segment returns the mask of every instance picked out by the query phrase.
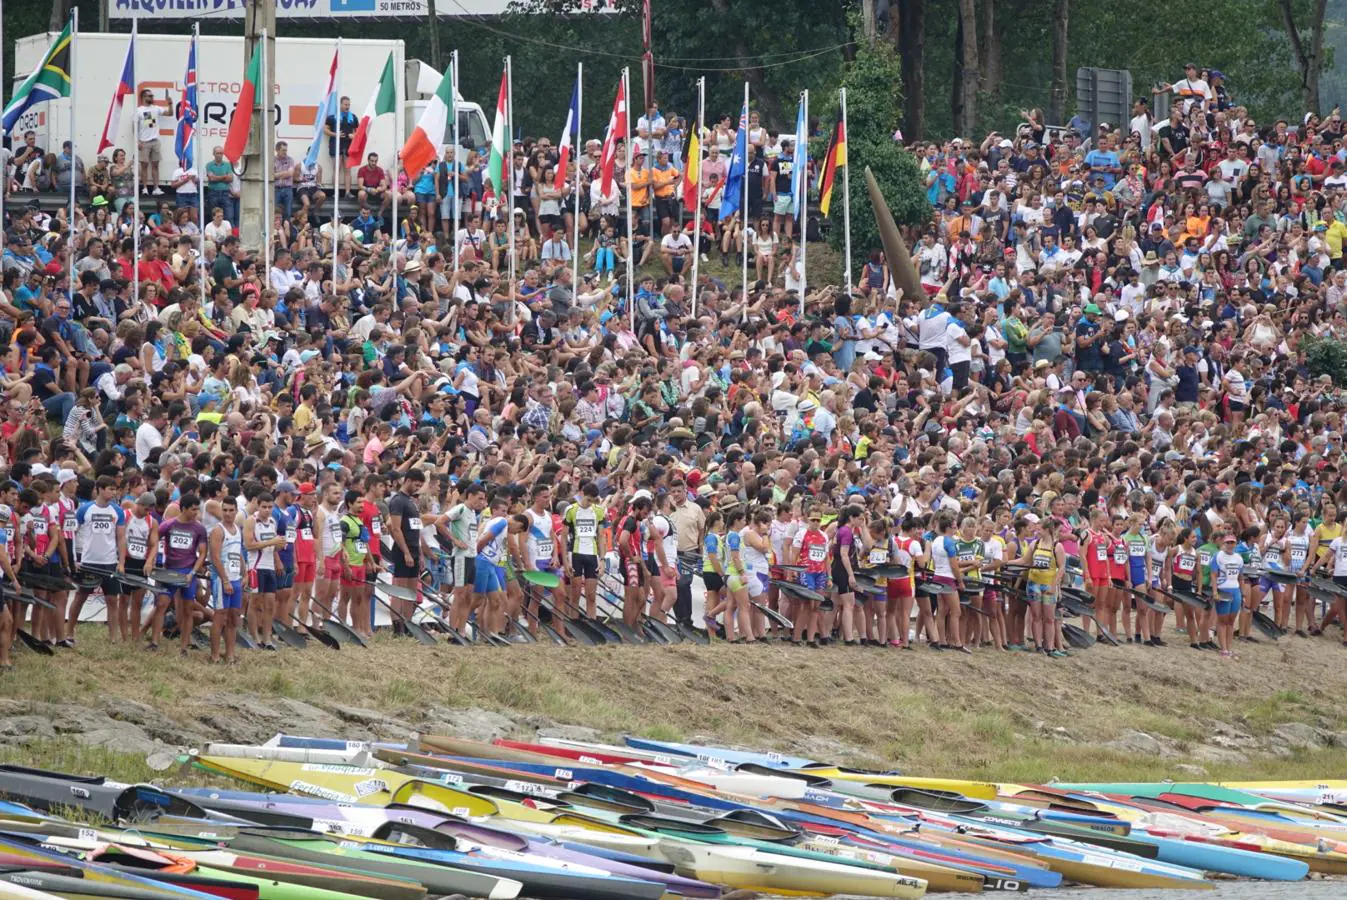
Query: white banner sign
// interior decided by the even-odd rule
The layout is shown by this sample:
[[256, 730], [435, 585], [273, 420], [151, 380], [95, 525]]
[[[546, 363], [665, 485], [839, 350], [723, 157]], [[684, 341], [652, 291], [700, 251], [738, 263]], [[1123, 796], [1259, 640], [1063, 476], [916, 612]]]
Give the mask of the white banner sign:
[[[275, 0], [278, 18], [342, 19], [412, 17], [425, 18], [434, 0]], [[135, 18], [145, 21], [209, 18], [242, 20], [248, 0], [112, 0], [109, 18], [124, 20]], [[509, 0], [439, 0], [437, 8], [441, 16], [481, 15], [500, 15], [506, 11]]]

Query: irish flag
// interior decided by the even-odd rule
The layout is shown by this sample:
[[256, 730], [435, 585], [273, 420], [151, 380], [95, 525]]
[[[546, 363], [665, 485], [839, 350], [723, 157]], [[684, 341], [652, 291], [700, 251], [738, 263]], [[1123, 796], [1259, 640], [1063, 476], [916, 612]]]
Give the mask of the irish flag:
[[[501, 198], [504, 187], [503, 177], [504, 165], [512, 165], [512, 160], [506, 160], [509, 149], [507, 142], [507, 109], [508, 87], [507, 75], [503, 72], [492, 135], [492, 142], [488, 165], [487, 176], [491, 181], [496, 196]], [[508, 196], [504, 202], [506, 209], [510, 203]]]
[[348, 150], [347, 165], [353, 168], [359, 167], [363, 162], [370, 128], [374, 119], [380, 116], [395, 113], [397, 104], [396, 89], [394, 78], [394, 56], [390, 53], [378, 82], [360, 120]]
[[261, 56], [263, 41], [258, 41], [245, 73], [245, 78], [233, 116], [230, 122], [223, 148], [224, 155], [233, 163], [237, 164], [244, 154], [252, 124], [254, 107], [257, 101], [261, 78]]
[[[425, 108], [416, 127], [409, 136], [401, 151], [403, 167], [410, 179], [415, 179], [426, 166], [431, 164], [439, 157], [455, 102], [455, 94], [451, 70], [443, 75], [436, 92]], [[391, 80], [391, 69], [387, 73]]]

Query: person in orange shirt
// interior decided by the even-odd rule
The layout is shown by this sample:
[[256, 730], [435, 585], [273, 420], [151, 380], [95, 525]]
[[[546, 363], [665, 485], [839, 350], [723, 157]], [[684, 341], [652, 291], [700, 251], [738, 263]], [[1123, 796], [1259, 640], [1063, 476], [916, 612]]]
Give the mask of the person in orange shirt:
[[626, 179], [632, 210], [633, 220], [628, 227], [648, 233], [651, 226], [651, 192], [653, 181], [651, 170], [646, 167], [646, 153], [639, 149], [634, 154]]
[[680, 215], [680, 208], [677, 199], [677, 186], [681, 180], [681, 171], [671, 163], [668, 152], [660, 149], [656, 154], [655, 166], [650, 172], [654, 195], [654, 214], [659, 218], [661, 235], [669, 232], [671, 223]]

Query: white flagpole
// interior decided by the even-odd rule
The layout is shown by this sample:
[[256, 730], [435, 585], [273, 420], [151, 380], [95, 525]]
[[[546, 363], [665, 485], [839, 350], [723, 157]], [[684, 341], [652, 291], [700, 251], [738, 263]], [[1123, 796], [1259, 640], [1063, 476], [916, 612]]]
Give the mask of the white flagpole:
[[460, 136], [457, 106], [458, 88], [458, 52], [456, 48], [451, 54], [450, 67], [452, 89], [451, 94], [452, 107], [450, 111], [453, 125], [453, 138], [454, 164], [448, 175], [449, 180], [454, 192], [454, 219], [451, 225], [451, 233], [447, 236], [453, 243], [453, 269], [456, 273], [460, 267], [460, 243], [457, 237], [457, 232], [461, 218], [461, 185], [458, 175], [464, 163], [460, 156]]
[[802, 91], [802, 99], [804, 131], [796, 135], [797, 155], [804, 160], [806, 171], [799, 175], [801, 188], [797, 199], [798, 209], [797, 224], [799, 228], [798, 241], [800, 261], [801, 289], [800, 287], [801, 318], [804, 314], [805, 304], [804, 299], [807, 293], [807, 203], [808, 193], [807, 170], [808, 154], [807, 143], [809, 128], [809, 90]]
[[191, 167], [197, 170], [197, 189], [198, 233], [196, 271], [199, 284], [199, 293], [200, 305], [203, 310], [207, 302], [204, 248], [204, 185], [200, 177], [204, 167], [200, 152], [200, 135], [202, 124], [202, 118], [200, 114], [201, 98], [200, 78], [199, 23], [194, 23], [191, 55], [196, 69], [196, 107], [193, 111], [195, 118], [191, 143], [192, 163]]
[[[692, 271], [690, 291], [691, 317], [695, 320], [697, 311], [699, 262], [702, 249], [702, 203], [701, 199], [702, 185], [701, 131], [705, 114], [705, 76], [698, 78], [698, 102], [696, 118], [692, 126], [697, 145], [697, 183], [695, 203]], [[684, 163], [684, 173], [691, 162], [687, 159]]]
[[73, 302], [74, 288], [73, 272], [75, 249], [76, 161], [78, 157], [76, 126], [76, 84], [75, 73], [78, 38], [78, 6], [71, 6], [70, 81], [70, 125], [71, 159], [68, 226], [69, 230], [69, 240], [67, 246], [67, 293]]
[[581, 265], [580, 228], [579, 224], [581, 203], [581, 183], [579, 162], [583, 148], [582, 138], [583, 132], [581, 127], [583, 104], [583, 62], [577, 62], [576, 117], [571, 155], [575, 165], [574, 193], [573, 198], [573, 221], [574, 241], [571, 264], [573, 275], [579, 274]]
[[[852, 261], [850, 221], [849, 182], [849, 164], [843, 167], [843, 208], [844, 230], [844, 274], [847, 296], [851, 296], [853, 286], [851, 265]], [[840, 96], [840, 108], [844, 141], [849, 138], [847, 116], [846, 88], [842, 86], [839, 90]]]
[[507, 124], [506, 147], [503, 154], [502, 165], [503, 169], [508, 168], [509, 174], [504, 179], [508, 187], [505, 200], [506, 204], [507, 227], [509, 238], [509, 275], [510, 281], [507, 297], [509, 304], [509, 312], [508, 323], [513, 324], [516, 317], [516, 303], [514, 297], [517, 283], [516, 276], [516, 262], [514, 212], [513, 125], [513, 93], [511, 56], [506, 55], [505, 60], [505, 69], [507, 85], [507, 108], [506, 112]]
[[[132, 138], [133, 150], [133, 195], [131, 201], [133, 209], [133, 219], [132, 304], [139, 300], [139, 284], [140, 228], [141, 215], [140, 198], [140, 151], [138, 111], [139, 95], [135, 99], [137, 113], [133, 118]], [[133, 17], [132, 38], [134, 43], [138, 19]], [[133, 59], [133, 81], [138, 81], [135, 71], [135, 62]], [[72, 78], [72, 93], [74, 89], [74, 82]], [[137, 90], [134, 83], [132, 89]]]
[[[402, 146], [399, 134], [400, 120], [403, 114], [400, 104], [395, 111], [393, 125], [393, 144], [394, 148], [391, 187], [392, 191], [391, 226], [388, 230], [390, 235], [390, 258], [395, 278], [397, 273], [396, 264], [399, 234], [399, 200], [398, 177], [402, 167], [400, 155]], [[402, 66], [394, 65], [394, 88], [395, 98], [404, 96], [397, 88]]]
[[749, 176], [747, 169], [747, 155], [749, 143], [747, 116], [749, 101], [749, 85], [747, 80], [744, 84], [744, 99], [743, 108], [745, 119], [744, 123], [745, 139], [744, 171], [742, 179], [742, 193], [740, 209], [741, 221], [744, 227], [740, 233], [743, 239], [742, 264], [742, 295], [743, 307], [741, 315], [741, 321], [746, 321], [749, 302], [748, 297], [748, 246], [747, 231], [749, 223], [748, 208]]
[[263, 243], [262, 251], [266, 276], [269, 283], [269, 273], [272, 254], [272, 220], [271, 213], [274, 200], [274, 185], [271, 171], [273, 166], [274, 152], [272, 133], [272, 118], [274, 95], [274, 83], [268, 78], [269, 66], [267, 47], [267, 29], [261, 29], [261, 69], [260, 76], [262, 90], [259, 106], [262, 114], [261, 131], [262, 146], [261, 151], [263, 191], [261, 216], [263, 220], [261, 231]]
[[338, 249], [340, 242], [340, 216], [339, 212], [340, 192], [340, 172], [346, 164], [342, 148], [341, 132], [343, 117], [341, 108], [342, 56], [342, 41], [339, 36], [336, 43], [337, 64], [333, 90], [337, 104], [334, 116], [334, 129], [333, 208], [332, 231], [333, 246], [332, 251], [332, 278], [333, 290], [335, 294], [338, 260]]
[[[627, 275], [627, 294], [631, 327], [635, 332], [634, 253], [634, 237], [636, 226], [634, 219], [630, 186], [625, 190], [628, 230], [628, 250], [626, 263]], [[632, 142], [630, 138], [630, 111], [632, 107], [630, 89], [629, 68], [624, 67], [622, 71], [623, 94], [625, 109], [624, 116], [626, 123], [622, 137], [626, 151], [626, 178], [632, 169], [634, 155]]]

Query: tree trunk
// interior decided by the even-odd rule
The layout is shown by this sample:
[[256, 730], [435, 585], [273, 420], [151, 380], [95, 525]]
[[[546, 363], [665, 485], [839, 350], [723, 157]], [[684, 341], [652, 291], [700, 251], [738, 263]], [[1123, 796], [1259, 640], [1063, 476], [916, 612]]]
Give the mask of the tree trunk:
[[65, 26], [66, 22], [69, 17], [69, 0], [52, 0], [48, 31], [53, 32], [60, 32]]
[[981, 55], [981, 88], [986, 94], [993, 95], [999, 92], [1002, 75], [1001, 46], [1001, 34], [997, 29], [995, 20], [996, 8], [996, 0], [981, 0], [980, 20], [981, 36], [979, 48]]
[[877, 30], [877, 26], [875, 4], [876, 0], [861, 0], [863, 31], [867, 43], [873, 44], [876, 38]]
[[926, 0], [906, 0], [898, 4], [898, 36], [897, 45], [900, 52], [905, 104], [903, 129], [908, 142], [924, 139], [925, 117], [925, 36]]
[[977, 25], [975, 0], [957, 0], [957, 12], [955, 38], [955, 70], [953, 80], [952, 114], [953, 128], [956, 134], [965, 138], [973, 138], [975, 127], [977, 94], [979, 86], [979, 62], [977, 44]]
[[1067, 91], [1067, 54], [1069, 27], [1069, 0], [1054, 0], [1051, 51], [1051, 82], [1047, 125], [1061, 125], [1065, 120], [1065, 114]]
[[1323, 62], [1324, 26], [1327, 0], [1315, 0], [1311, 25], [1312, 33], [1308, 48], [1295, 22], [1291, 0], [1278, 0], [1278, 6], [1288, 38], [1291, 43], [1295, 62], [1300, 74], [1303, 105], [1307, 111], [1319, 112], [1320, 96], [1319, 88]]

